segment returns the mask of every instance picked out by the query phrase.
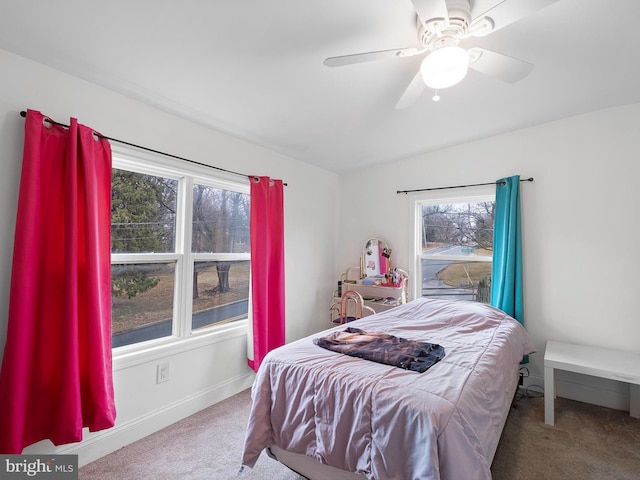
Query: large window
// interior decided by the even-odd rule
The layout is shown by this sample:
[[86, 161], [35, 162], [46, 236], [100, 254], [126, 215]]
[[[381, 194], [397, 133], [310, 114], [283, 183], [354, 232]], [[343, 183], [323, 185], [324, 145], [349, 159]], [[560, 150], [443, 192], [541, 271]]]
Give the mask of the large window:
[[415, 244], [417, 276], [414, 280], [415, 296], [477, 301], [483, 303], [490, 303], [490, 296], [493, 244], [494, 186], [491, 192], [482, 191], [473, 196], [441, 198], [435, 196], [417, 199], [415, 203], [416, 221]]
[[131, 158], [114, 152], [112, 204], [112, 332], [114, 348], [151, 341], [162, 342], [185, 338], [247, 317], [249, 293], [249, 186], [213, 177], [214, 170], [186, 170], [184, 165], [172, 165], [153, 159]]

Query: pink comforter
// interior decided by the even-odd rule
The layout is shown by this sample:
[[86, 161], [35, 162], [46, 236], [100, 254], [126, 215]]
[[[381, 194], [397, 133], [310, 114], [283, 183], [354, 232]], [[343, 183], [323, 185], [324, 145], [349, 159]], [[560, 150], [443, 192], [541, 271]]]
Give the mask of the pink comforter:
[[377, 480], [394, 479], [491, 480], [490, 466], [512, 398], [521, 358], [535, 350], [525, 330], [520, 324], [500, 310], [473, 302], [451, 302], [429, 299], [418, 299], [380, 314], [356, 321], [353, 325], [359, 328], [442, 345], [447, 353], [445, 358], [422, 374], [332, 352], [315, 345], [311, 336], [276, 349], [267, 355], [257, 374], [253, 388], [253, 405], [249, 420], [242, 463], [252, 468], [264, 448], [275, 445], [285, 450], [313, 457], [323, 463]]

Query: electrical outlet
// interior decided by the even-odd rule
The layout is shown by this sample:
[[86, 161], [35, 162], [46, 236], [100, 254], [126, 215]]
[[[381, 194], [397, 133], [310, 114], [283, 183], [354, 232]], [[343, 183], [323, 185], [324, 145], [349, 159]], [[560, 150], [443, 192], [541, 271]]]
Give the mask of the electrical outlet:
[[167, 382], [169, 379], [169, 375], [170, 371], [169, 367], [169, 363], [162, 363], [157, 365], [157, 384], [164, 383], [162, 382]]

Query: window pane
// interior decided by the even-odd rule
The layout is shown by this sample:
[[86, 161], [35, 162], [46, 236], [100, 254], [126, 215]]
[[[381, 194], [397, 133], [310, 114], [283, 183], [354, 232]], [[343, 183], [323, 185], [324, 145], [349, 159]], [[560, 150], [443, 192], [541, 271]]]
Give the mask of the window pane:
[[173, 305], [176, 263], [172, 262], [164, 264], [113, 264], [111, 268], [112, 278], [112, 339], [114, 348], [120, 346], [168, 336], [172, 335]]
[[248, 253], [250, 249], [249, 236], [249, 195], [203, 185], [194, 185], [193, 192], [193, 218], [192, 251], [197, 252], [230, 253]]
[[422, 296], [436, 298], [459, 300], [470, 300], [488, 304], [490, 300], [490, 292], [492, 263], [483, 261], [461, 261], [429, 259], [422, 259]]
[[485, 201], [487, 202], [422, 205], [422, 243], [423, 253], [427, 255], [474, 255], [491, 256], [493, 248], [493, 231], [494, 201]]
[[192, 329], [196, 329], [216, 324], [226, 323], [241, 319], [246, 318], [248, 313], [249, 281], [250, 261], [204, 261], [194, 263], [194, 279]]
[[120, 253], [173, 252], [175, 247], [176, 205], [177, 180], [170, 179], [128, 171], [113, 169], [112, 180], [112, 208], [111, 212], [112, 232], [112, 253]]
[[472, 300], [486, 303], [490, 303], [490, 293], [493, 246], [493, 230], [494, 200], [473, 203], [431, 204], [422, 206], [422, 295], [438, 298], [445, 298], [457, 300]]

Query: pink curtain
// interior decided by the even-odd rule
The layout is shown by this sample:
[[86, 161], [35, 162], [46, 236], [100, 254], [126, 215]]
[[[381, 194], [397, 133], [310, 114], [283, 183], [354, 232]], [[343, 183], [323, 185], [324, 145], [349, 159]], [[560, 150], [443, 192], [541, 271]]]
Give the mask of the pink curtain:
[[83, 426], [93, 431], [113, 427], [115, 418], [111, 357], [110, 252], [111, 150], [107, 140], [98, 138], [92, 130], [71, 119], [69, 129], [52, 124], [40, 112], [29, 110], [26, 115], [24, 153], [16, 225], [7, 337], [0, 377], [0, 453], [19, 454], [25, 446], [47, 438], [56, 445], [81, 441]]
[[252, 318], [253, 338], [253, 358], [248, 361], [249, 366], [256, 372], [268, 352], [284, 344], [285, 340], [284, 255], [283, 181], [264, 177], [250, 177], [251, 186], [250, 194], [251, 201], [250, 214], [251, 256]]

